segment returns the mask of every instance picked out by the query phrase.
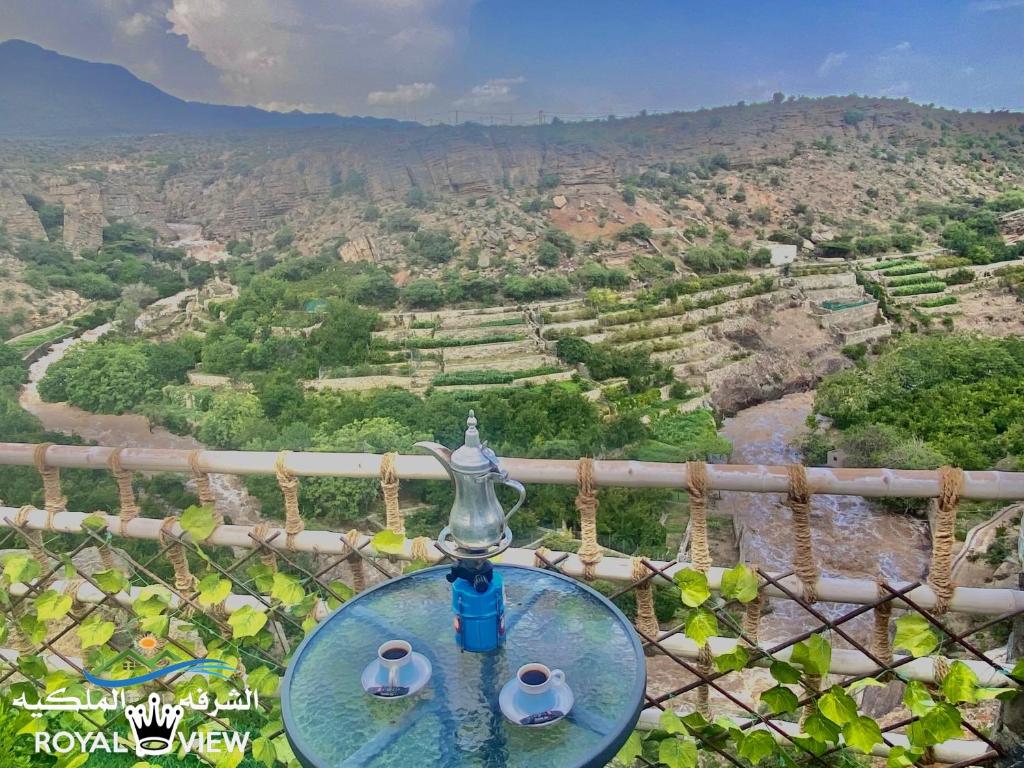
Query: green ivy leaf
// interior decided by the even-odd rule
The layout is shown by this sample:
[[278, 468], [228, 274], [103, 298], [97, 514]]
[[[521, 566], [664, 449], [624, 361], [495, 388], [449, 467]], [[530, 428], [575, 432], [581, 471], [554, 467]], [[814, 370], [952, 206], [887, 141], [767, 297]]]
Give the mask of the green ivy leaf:
[[42, 642], [46, 635], [46, 624], [31, 614], [26, 614], [18, 620], [18, 626], [22, 633], [31, 641], [37, 644]]
[[869, 754], [874, 746], [883, 742], [880, 728], [874, 720], [865, 716], [858, 716], [843, 727], [843, 737], [846, 744], [865, 754]]
[[270, 739], [262, 736], [254, 739], [252, 743], [252, 758], [269, 768], [273, 768], [276, 761], [276, 751]]
[[711, 594], [706, 575], [693, 569], [687, 568], [680, 570], [673, 574], [673, 580], [680, 589], [682, 602], [689, 607], [698, 607], [708, 600]]
[[740, 563], [731, 569], [724, 571], [721, 583], [721, 593], [724, 598], [736, 600], [742, 603], [748, 603], [756, 599], [758, 592], [758, 579], [754, 571], [744, 564]]
[[827, 718], [839, 726], [844, 726], [855, 719], [858, 715], [856, 701], [838, 686], [834, 686], [819, 698], [817, 705], [820, 712]]
[[271, 591], [271, 597], [280, 601], [283, 605], [288, 606], [294, 605], [302, 601], [305, 594], [297, 577], [280, 572], [276, 572], [273, 578], [273, 585]]
[[151, 585], [141, 589], [132, 604], [132, 608], [136, 614], [141, 617], [155, 616], [163, 612], [169, 605], [171, 598], [170, 591], [159, 585]]
[[233, 635], [235, 639], [255, 636], [264, 626], [268, 620], [266, 614], [257, 610], [250, 605], [244, 605], [229, 615], [228, 622], [233, 627]]
[[[829, 748], [829, 744], [808, 736], [795, 735], [792, 738], [795, 744], [812, 754], [821, 757]], [[780, 754], [781, 762], [788, 768], [798, 768], [799, 764], [789, 758], [784, 750]]]
[[121, 571], [117, 569], [106, 569], [95, 573], [92, 578], [102, 590], [109, 594], [116, 594], [125, 589], [128, 583], [127, 576]]
[[103, 620], [99, 614], [94, 613], [75, 630], [83, 649], [104, 644], [112, 637], [116, 628], [114, 622]]
[[774, 753], [776, 749], [776, 744], [773, 737], [766, 730], [753, 730], [745, 735], [738, 749], [740, 756], [745, 758], [756, 764]]
[[1007, 687], [1003, 688], [988, 688], [978, 687], [975, 692], [978, 701], [986, 701], [994, 699], [999, 699], [1003, 701], [1008, 701], [1015, 697], [1020, 689]]
[[273, 577], [277, 570], [267, 565], [259, 564], [255, 564], [248, 569], [248, 573], [253, 580], [258, 591], [264, 593], [269, 593], [273, 585]]
[[342, 581], [332, 581], [329, 585], [329, 591], [327, 601], [329, 609], [334, 610], [343, 603], [353, 598], [356, 594], [353, 589]]
[[941, 686], [942, 694], [949, 703], [977, 703], [976, 690], [978, 686], [978, 677], [974, 671], [962, 661], [955, 661], [950, 667], [949, 671], [942, 681]]
[[72, 597], [53, 590], [47, 590], [35, 599], [35, 606], [38, 619], [42, 621], [58, 620], [64, 617], [72, 607], [73, 602]]
[[659, 720], [660, 728], [670, 734], [688, 734], [688, 731], [680, 717], [673, 710], [666, 710], [661, 713]]
[[893, 647], [906, 649], [913, 657], [926, 656], [938, 646], [938, 639], [927, 620], [919, 614], [911, 613], [899, 617], [896, 621], [896, 630]]
[[248, 673], [246, 680], [246, 685], [253, 690], [257, 691], [261, 696], [268, 697], [272, 696], [277, 692], [279, 685], [279, 677], [271, 670], [268, 667], [262, 666]]
[[231, 581], [220, 577], [218, 573], [210, 573], [205, 576], [199, 581], [198, 586], [199, 593], [198, 597], [198, 601], [201, 606], [210, 607], [221, 604], [231, 593]]
[[924, 756], [924, 750], [896, 745], [890, 749], [886, 762], [886, 768], [910, 768], [915, 765]]
[[961, 725], [962, 719], [960, 713], [953, 705], [943, 702], [937, 704], [916, 721], [909, 725], [906, 732], [911, 745], [918, 748], [925, 748], [952, 739], [961, 737], [963, 733]]
[[4, 565], [3, 575], [9, 583], [29, 583], [38, 577], [41, 573], [41, 566], [36, 560], [27, 554], [16, 553], [6, 556], [3, 561]]
[[31, 734], [46, 731], [48, 726], [48, 721], [46, 717], [37, 718], [33, 717], [18, 730], [15, 735]]
[[82, 519], [81, 524], [82, 527], [92, 531], [98, 531], [108, 527], [108, 522], [105, 516], [97, 513], [93, 513]]
[[841, 732], [841, 728], [833, 722], [818, 712], [814, 712], [808, 716], [804, 723], [804, 729], [806, 733], [817, 741], [831, 743], [836, 743]]
[[633, 731], [615, 756], [615, 760], [626, 765], [632, 765], [635, 760], [643, 753], [643, 743], [641, 735], [638, 731]]
[[776, 714], [792, 712], [797, 709], [799, 702], [798, 698], [794, 692], [785, 686], [779, 685], [761, 692], [760, 700], [768, 709], [771, 714]]
[[696, 744], [691, 738], [670, 738], [662, 741], [659, 746], [658, 758], [660, 762], [671, 768], [697, 768], [697, 749]]
[[907, 682], [903, 697], [903, 702], [913, 716], [920, 717], [924, 715], [936, 705], [931, 694], [923, 682], [915, 680]]
[[778, 660], [774, 660], [769, 667], [770, 674], [777, 682], [787, 684], [794, 684], [800, 681], [800, 673], [797, 668], [786, 662]]
[[375, 534], [372, 540], [372, 546], [378, 553], [389, 555], [396, 555], [402, 553], [404, 549], [405, 537], [388, 529], [385, 529]]
[[18, 669], [27, 677], [42, 679], [47, 675], [47, 668], [43, 659], [39, 655], [29, 655], [19, 656], [17, 662]]
[[821, 676], [827, 675], [830, 669], [831, 655], [831, 645], [820, 635], [814, 634], [805, 641], [797, 643], [793, 647], [790, 660], [793, 664], [801, 665], [806, 673]]
[[139, 627], [145, 632], [153, 635], [157, 637], [165, 637], [169, 629], [169, 617], [165, 614], [156, 614], [140, 618]]
[[710, 637], [715, 636], [718, 632], [718, 622], [714, 613], [704, 608], [700, 608], [692, 614], [685, 627], [685, 634], [700, 646], [704, 645]]
[[851, 695], [864, 688], [869, 687], [885, 687], [885, 683], [883, 683], [874, 678], [868, 677], [854, 682], [846, 686], [846, 689]]
[[720, 654], [714, 658], [714, 663], [715, 667], [719, 672], [736, 671], [744, 669], [747, 665], [749, 661], [749, 654], [743, 646], [737, 645], [734, 650]]
[[205, 541], [212, 533], [216, 526], [213, 506], [205, 506], [193, 505], [185, 509], [179, 521], [182, 529], [191, 535], [194, 541]]

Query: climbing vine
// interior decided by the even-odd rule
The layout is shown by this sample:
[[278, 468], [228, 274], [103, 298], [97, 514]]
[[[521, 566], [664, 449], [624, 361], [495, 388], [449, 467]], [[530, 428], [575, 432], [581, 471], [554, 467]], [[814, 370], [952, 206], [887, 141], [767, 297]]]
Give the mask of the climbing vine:
[[[774, 684], [759, 693], [757, 709], [744, 721], [723, 715], [712, 719], [701, 711], [677, 712], [669, 707], [661, 712], [657, 725], [647, 732], [634, 731], [614, 760], [617, 765], [661, 765], [670, 768], [697, 768], [700, 752], [727, 752], [754, 764], [794, 766], [800, 757], [820, 758], [840, 749], [867, 755], [885, 741], [879, 722], [860, 711], [855, 696], [866, 687], [880, 687], [896, 679], [906, 684], [902, 701], [912, 719], [905, 729], [906, 743], [892, 744], [886, 757], [887, 768], [906, 768], [927, 757], [930, 749], [943, 742], [965, 736], [964, 719], [958, 705], [1012, 697], [1018, 694], [1017, 688], [981, 686], [977, 673], [963, 661], [934, 656], [937, 683], [929, 684], [903, 676], [898, 668], [819, 690], [820, 681], [830, 674], [833, 650], [823, 628], [778, 655], [746, 644], [740, 637], [732, 649], [713, 655], [713, 666], [720, 674], [758, 666], [767, 667]], [[719, 616], [728, 617], [727, 601], [749, 604], [758, 598], [758, 574], [742, 563], [723, 573], [719, 598], [714, 598], [705, 574], [688, 567], [672, 575], [687, 614], [681, 631], [698, 646], [698, 655], [709, 650], [708, 639], [721, 635]], [[930, 622], [918, 613], [907, 613], [896, 620], [893, 645], [915, 658], [927, 657], [939, 648], [943, 641]], [[1019, 682], [1024, 676], [1024, 659], [1006, 674]], [[730, 619], [723, 619], [737, 635], [742, 631]], [[802, 705], [800, 693], [808, 694]]]

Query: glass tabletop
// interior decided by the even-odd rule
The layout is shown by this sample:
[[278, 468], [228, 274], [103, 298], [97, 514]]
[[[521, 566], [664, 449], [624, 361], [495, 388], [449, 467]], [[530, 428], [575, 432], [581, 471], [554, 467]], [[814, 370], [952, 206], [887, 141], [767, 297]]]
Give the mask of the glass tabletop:
[[[491, 654], [462, 653], [454, 640], [447, 566], [426, 569], [379, 585], [341, 606], [307, 637], [296, 652], [284, 679], [282, 701], [285, 730], [298, 759], [308, 768], [597, 768], [608, 763], [635, 727], [643, 701], [647, 673], [642, 648], [628, 620], [608, 600], [590, 588], [553, 572], [516, 566], [496, 565], [505, 582], [507, 636], [503, 647]], [[514, 725], [505, 719], [497, 703], [500, 691], [522, 665], [535, 661], [563, 671], [576, 703], [566, 719], [540, 729]], [[406, 640], [432, 663], [433, 677], [418, 695], [396, 700], [381, 700], [365, 694], [359, 681], [365, 667], [375, 659], [379, 644], [392, 639]]]

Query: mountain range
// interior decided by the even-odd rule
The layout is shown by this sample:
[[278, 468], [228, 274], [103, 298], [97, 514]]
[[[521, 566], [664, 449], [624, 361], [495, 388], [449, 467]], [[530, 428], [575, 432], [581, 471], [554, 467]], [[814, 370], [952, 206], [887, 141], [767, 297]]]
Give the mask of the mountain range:
[[373, 118], [345, 117], [330, 113], [274, 112], [251, 107], [216, 105], [179, 99], [140, 79], [121, 66], [87, 61], [63, 55], [22, 40], [13, 39], [0, 43], [0, 136], [26, 137], [88, 136], [162, 133], [204, 133], [358, 125], [393, 124], [397, 121]]

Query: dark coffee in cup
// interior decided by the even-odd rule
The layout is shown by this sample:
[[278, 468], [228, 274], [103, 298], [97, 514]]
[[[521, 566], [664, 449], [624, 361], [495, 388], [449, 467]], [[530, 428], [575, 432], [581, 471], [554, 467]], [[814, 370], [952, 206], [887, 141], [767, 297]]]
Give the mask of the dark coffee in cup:
[[532, 686], [541, 685], [547, 681], [548, 677], [546, 673], [539, 669], [529, 669], [520, 676], [521, 681], [526, 684]]
[[403, 658], [409, 653], [404, 647], [393, 647], [383, 651], [383, 658], [390, 660], [398, 660]]

